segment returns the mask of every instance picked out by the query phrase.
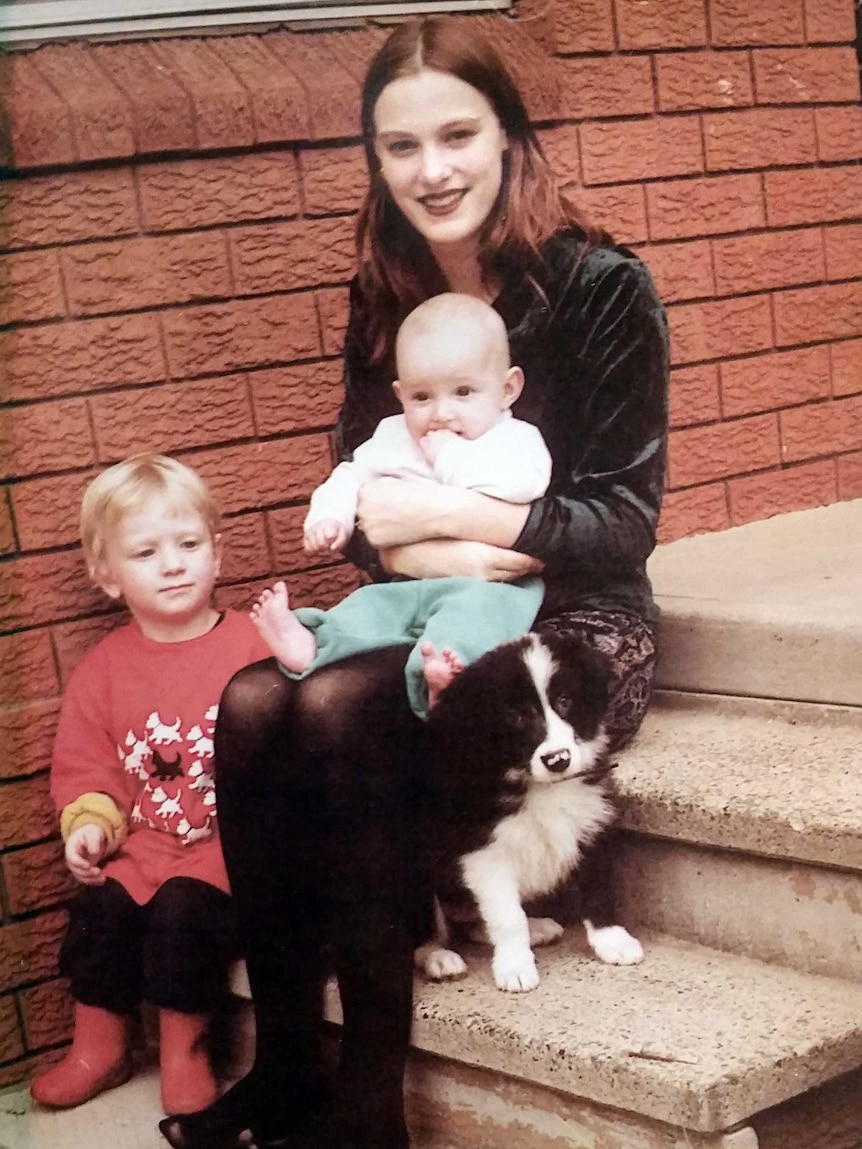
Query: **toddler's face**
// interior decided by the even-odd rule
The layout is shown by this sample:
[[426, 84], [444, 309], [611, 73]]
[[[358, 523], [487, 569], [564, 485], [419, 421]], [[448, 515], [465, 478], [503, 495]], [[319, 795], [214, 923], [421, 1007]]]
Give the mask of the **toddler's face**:
[[403, 409], [408, 430], [416, 441], [432, 430], [447, 430], [469, 440], [478, 438], [497, 424], [520, 393], [521, 374], [517, 368], [507, 368], [504, 357], [478, 333], [471, 341], [468, 332], [443, 331], [433, 340], [428, 334], [399, 348], [398, 363], [399, 379], [394, 386]]
[[158, 498], [124, 516], [108, 541], [99, 585], [112, 597], [123, 599], [146, 635], [160, 641], [172, 641], [195, 636], [194, 631], [211, 626], [211, 599], [220, 564], [218, 545], [201, 515], [190, 506], [176, 507], [163, 498]]

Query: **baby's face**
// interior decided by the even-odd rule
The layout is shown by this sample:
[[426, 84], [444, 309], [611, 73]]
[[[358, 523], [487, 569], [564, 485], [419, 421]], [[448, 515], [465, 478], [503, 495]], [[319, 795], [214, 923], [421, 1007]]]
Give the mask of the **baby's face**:
[[430, 431], [447, 430], [467, 439], [477, 439], [497, 424], [516, 397], [520, 388], [514, 389], [506, 360], [479, 335], [471, 341], [465, 335], [443, 332], [435, 340], [428, 336], [412, 341], [399, 349], [398, 363], [399, 377], [395, 390], [402, 405], [408, 430], [417, 442]]

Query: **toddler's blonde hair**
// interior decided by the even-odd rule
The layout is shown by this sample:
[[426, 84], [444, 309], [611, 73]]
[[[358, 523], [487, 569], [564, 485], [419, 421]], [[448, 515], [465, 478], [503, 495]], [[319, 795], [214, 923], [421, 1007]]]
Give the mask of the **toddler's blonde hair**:
[[140, 511], [154, 498], [166, 498], [170, 512], [180, 513], [191, 509], [200, 515], [213, 539], [217, 535], [220, 524], [220, 514], [215, 502], [202, 478], [191, 468], [168, 456], [149, 452], [136, 455], [107, 468], [88, 485], [83, 496], [80, 518], [80, 536], [84, 558], [91, 578], [97, 582], [100, 570], [105, 561], [108, 542], [126, 515]]

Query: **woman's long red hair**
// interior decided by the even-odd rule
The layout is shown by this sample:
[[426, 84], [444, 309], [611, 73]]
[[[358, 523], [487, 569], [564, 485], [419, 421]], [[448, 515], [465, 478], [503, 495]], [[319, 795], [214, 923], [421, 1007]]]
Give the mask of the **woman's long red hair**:
[[386, 39], [371, 64], [363, 85], [361, 115], [370, 186], [357, 220], [357, 244], [361, 283], [372, 324], [372, 345], [375, 362], [390, 354], [399, 325], [410, 311], [422, 301], [447, 287], [426, 243], [394, 204], [383, 179], [374, 146], [374, 109], [383, 90], [392, 81], [427, 68], [452, 75], [471, 85], [489, 101], [505, 132], [509, 146], [503, 158], [503, 177], [499, 195], [478, 237], [481, 272], [489, 283], [514, 268], [521, 270], [541, 295], [541, 285], [535, 277], [544, 242], [561, 229], [574, 227], [583, 233], [586, 249], [602, 241], [605, 233], [593, 228], [561, 190], [534, 133], [520, 92], [496, 51], [469, 20], [435, 17], [405, 21]]

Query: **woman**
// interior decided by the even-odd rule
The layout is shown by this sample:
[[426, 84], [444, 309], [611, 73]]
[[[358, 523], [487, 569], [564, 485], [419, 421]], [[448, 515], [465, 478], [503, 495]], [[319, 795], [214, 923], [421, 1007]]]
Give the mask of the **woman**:
[[[542, 570], [549, 588], [537, 626], [580, 634], [611, 655], [618, 675], [609, 725], [617, 747], [637, 730], [650, 696], [655, 612], [644, 563], [654, 544], [663, 483], [666, 428], [667, 340], [665, 316], [647, 271], [634, 256], [587, 226], [558, 190], [538, 146], [519, 93], [494, 52], [467, 22], [432, 19], [399, 25], [373, 60], [364, 86], [362, 116], [371, 184], [358, 224], [360, 271], [353, 285], [345, 355], [345, 398], [336, 437], [344, 458], [398, 405], [392, 390], [394, 332], [415, 304], [447, 289], [491, 302], [506, 322], [514, 362], [524, 367], [527, 383], [514, 413], [538, 425], [551, 451], [555, 469], [547, 496], [523, 508], [471, 492], [381, 478], [362, 489], [350, 558], [375, 579], [463, 574], [499, 581]], [[403, 1149], [409, 1144], [403, 1118], [402, 1081], [410, 1030], [412, 926], [422, 884], [411, 860], [412, 779], [421, 759], [421, 732], [407, 705], [403, 683], [404, 647], [363, 655], [294, 683], [265, 662], [238, 673], [223, 696], [216, 744], [221, 831], [232, 887], [242, 920], [257, 1023], [257, 1053], [253, 1071], [207, 1111], [162, 1122], [166, 1139], [181, 1149], [235, 1149], [254, 1133], [256, 1146], [335, 1146], [339, 1149]], [[319, 1059], [318, 1035], [326, 942], [330, 943], [345, 1015], [340, 1060], [331, 1097]]]

